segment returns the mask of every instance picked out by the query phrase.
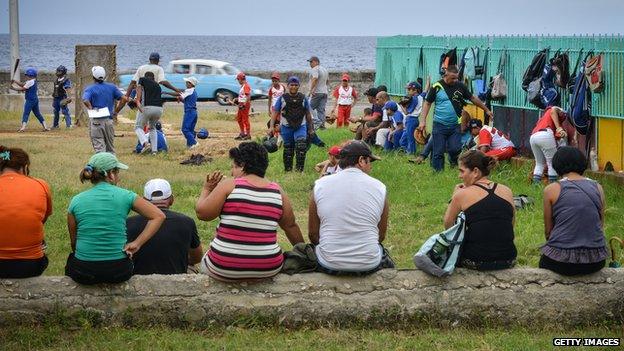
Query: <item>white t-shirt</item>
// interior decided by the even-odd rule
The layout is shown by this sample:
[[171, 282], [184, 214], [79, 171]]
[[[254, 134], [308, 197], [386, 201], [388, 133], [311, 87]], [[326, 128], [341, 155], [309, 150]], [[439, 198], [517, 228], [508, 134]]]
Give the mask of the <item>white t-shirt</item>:
[[158, 65], [154, 64], [147, 64], [139, 67], [131, 80], [138, 82], [140, 78], [144, 76], [146, 72], [152, 72], [154, 75], [155, 81], [159, 83], [166, 80], [163, 68]]
[[28, 79], [30, 80], [26, 80], [24, 84], [23, 88], [28, 89], [32, 87], [35, 83], [35, 79]]
[[269, 90], [269, 94], [272, 98], [271, 104], [273, 108], [274, 108], [276, 104], [280, 97], [284, 94], [285, 90], [284, 86], [280, 84], [278, 89], [272, 86]]
[[310, 85], [312, 78], [317, 78], [317, 84], [315, 89], [315, 93], [324, 94], [328, 94], [327, 82], [328, 78], [328, 71], [323, 67], [318, 65], [311, 69], [310, 76], [311, 76]]
[[375, 268], [381, 263], [382, 251], [379, 242], [379, 231], [378, 226], [383, 212], [386, 195], [386, 186], [378, 180], [369, 176], [359, 169], [351, 167], [343, 170], [331, 176], [323, 177], [315, 182], [314, 190], [314, 198], [320, 220], [319, 243], [316, 247], [316, 252], [319, 262], [323, 267], [334, 270], [353, 271], [367, 271]]

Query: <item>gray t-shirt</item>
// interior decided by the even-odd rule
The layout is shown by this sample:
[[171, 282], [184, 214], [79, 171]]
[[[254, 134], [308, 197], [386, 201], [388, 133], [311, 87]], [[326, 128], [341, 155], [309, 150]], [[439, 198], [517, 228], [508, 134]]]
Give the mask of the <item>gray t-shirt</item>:
[[317, 78], [318, 81], [316, 86], [315, 93], [324, 94], [328, 94], [327, 82], [328, 80], [328, 71], [323, 67], [320, 64], [311, 69], [310, 74], [310, 89], [312, 82], [312, 78]]

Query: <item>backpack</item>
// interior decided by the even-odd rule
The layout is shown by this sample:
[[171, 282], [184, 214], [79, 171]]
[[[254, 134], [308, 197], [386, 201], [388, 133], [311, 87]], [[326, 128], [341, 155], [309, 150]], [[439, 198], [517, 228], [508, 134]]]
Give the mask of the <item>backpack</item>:
[[585, 75], [585, 62], [581, 62], [580, 69], [575, 79], [575, 85], [572, 93], [570, 97], [570, 105], [568, 111], [569, 118], [579, 134], [586, 135], [589, 129], [591, 121], [591, 94], [588, 82]]
[[581, 48], [579, 52], [578, 56], [576, 60], [575, 66], [571, 74], [570, 73], [570, 78], [567, 83], [567, 90], [570, 95], [573, 94], [574, 90], [575, 83], [579, 66], [582, 61], [583, 61], [583, 53], [584, 49]]
[[443, 75], [448, 67], [448, 66], [457, 65], [457, 48], [455, 47], [447, 52], [442, 54], [440, 58], [439, 71], [440, 75]]
[[505, 49], [501, 55], [497, 69], [497, 73], [490, 84], [491, 89], [490, 98], [493, 100], [503, 100], [506, 98], [507, 90], [507, 83], [504, 77], [503, 73], [506, 63], [507, 57], [507, 53]]
[[554, 82], [558, 87], [566, 88], [568, 84], [570, 78], [569, 65], [569, 58], [567, 52], [559, 54], [558, 52], [555, 56], [550, 62], [556, 75]]
[[456, 224], [440, 233], [434, 235], [427, 239], [418, 252], [414, 255], [413, 260], [416, 267], [430, 274], [438, 277], [447, 276], [453, 272], [459, 257], [460, 248], [464, 238], [465, 226], [465, 215], [461, 211], [456, 220]]
[[523, 76], [522, 81], [522, 88], [524, 91], [528, 91], [529, 84], [542, 76], [542, 72], [548, 55], [548, 49], [543, 49], [534, 56], [531, 63], [527, 68]]
[[541, 77], [534, 80], [529, 84], [527, 90], [526, 88], [527, 94], [527, 101], [532, 104], [541, 109], [545, 108], [542, 102], [541, 97], [541, 92], [542, 88]]
[[603, 55], [599, 54], [591, 58], [586, 62], [585, 67], [585, 75], [587, 78], [589, 86], [592, 92], [599, 93], [604, 90], [604, 73], [602, 69]]
[[[463, 80], [464, 77], [470, 80], [476, 79], [480, 74], [481, 76], [484, 66], [480, 65], [479, 56], [479, 48], [470, 47], [465, 49], [461, 62], [460, 67], [460, 80]], [[477, 73], [477, 67], [480, 67], [480, 73]]]
[[553, 106], [560, 106], [560, 97], [558, 92], [555, 86], [555, 82], [556, 72], [553, 66], [549, 63], [544, 66], [543, 73], [541, 79], [541, 89], [539, 93], [540, 100], [542, 105], [546, 107]]

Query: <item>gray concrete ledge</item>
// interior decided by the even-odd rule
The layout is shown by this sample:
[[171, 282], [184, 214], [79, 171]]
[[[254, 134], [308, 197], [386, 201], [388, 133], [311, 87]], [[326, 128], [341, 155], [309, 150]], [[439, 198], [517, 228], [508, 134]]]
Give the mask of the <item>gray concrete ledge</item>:
[[117, 285], [79, 286], [66, 277], [42, 277], [18, 280], [0, 280], [0, 325], [55, 323], [69, 324], [86, 322], [96, 325], [148, 326], [153, 325], [207, 327], [214, 325], [276, 326], [377, 326], [407, 328], [422, 326], [451, 326], [460, 325], [469, 327], [494, 325], [537, 326], [578, 326], [603, 323], [624, 324], [624, 269], [607, 269], [592, 275], [573, 278], [563, 277], [543, 269], [520, 268], [496, 272], [482, 273], [460, 269], [451, 277], [444, 279], [432, 277], [418, 270], [385, 270], [364, 278], [334, 277], [316, 273], [290, 276], [282, 274], [267, 282], [252, 284], [224, 284], [201, 275], [153, 276], [135, 276], [129, 282]]

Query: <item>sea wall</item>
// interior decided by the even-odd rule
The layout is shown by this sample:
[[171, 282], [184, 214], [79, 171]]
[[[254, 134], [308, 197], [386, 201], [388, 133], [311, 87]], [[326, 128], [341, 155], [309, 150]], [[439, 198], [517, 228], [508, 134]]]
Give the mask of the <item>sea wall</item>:
[[0, 325], [52, 323], [139, 326], [154, 325], [208, 327], [212, 325], [282, 325], [292, 327], [341, 326], [376, 326], [406, 328], [429, 326], [580, 326], [607, 322], [621, 325], [624, 321], [624, 269], [605, 269], [595, 274], [579, 277], [564, 277], [545, 270], [530, 268], [518, 268], [493, 272], [481, 272], [459, 269], [449, 278], [435, 278], [417, 270], [383, 270], [366, 277], [337, 277], [316, 273], [289, 276], [282, 274], [266, 282], [251, 284], [225, 284], [202, 275], [136, 276], [126, 283], [116, 285], [80, 286], [66, 277], [47, 276], [20, 280], [0, 280]]

